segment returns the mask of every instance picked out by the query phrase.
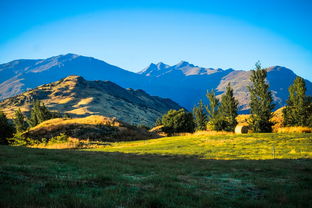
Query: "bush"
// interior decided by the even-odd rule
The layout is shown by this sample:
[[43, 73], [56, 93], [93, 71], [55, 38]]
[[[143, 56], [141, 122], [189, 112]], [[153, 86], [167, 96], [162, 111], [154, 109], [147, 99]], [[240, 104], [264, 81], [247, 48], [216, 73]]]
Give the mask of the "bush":
[[68, 142], [68, 136], [66, 134], [62, 133], [58, 136], [54, 137], [53, 136], [50, 140], [49, 139], [47, 143], [52, 144], [63, 143]]
[[179, 109], [181, 110], [170, 110], [166, 113], [168, 114], [163, 115], [162, 119], [162, 123], [164, 126], [163, 128], [164, 132], [171, 134], [173, 133], [186, 132], [194, 132], [195, 126], [193, 117], [192, 113], [187, 112], [183, 109]]
[[68, 136], [63, 133], [60, 134], [60, 135], [53, 137], [49, 139], [47, 138], [35, 139], [24, 136], [22, 133], [16, 133], [13, 138], [11, 138], [10, 137], [9, 142], [11, 145], [20, 146], [29, 146], [42, 144], [47, 145], [63, 143], [68, 142]]
[[13, 136], [13, 138], [8, 139], [10, 145], [19, 146], [25, 146], [39, 144], [42, 142], [40, 141], [26, 137], [22, 135], [23, 134], [19, 132], [17, 133]]
[[8, 144], [8, 138], [12, 137], [14, 132], [14, 128], [12, 124], [10, 123], [5, 114], [1, 111], [0, 112], [0, 144]]

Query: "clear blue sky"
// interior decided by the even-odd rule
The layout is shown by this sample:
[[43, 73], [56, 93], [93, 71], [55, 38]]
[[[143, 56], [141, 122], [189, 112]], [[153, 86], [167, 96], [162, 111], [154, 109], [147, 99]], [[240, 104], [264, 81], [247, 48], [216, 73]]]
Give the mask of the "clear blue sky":
[[182, 60], [188, 61], [196, 65], [207, 67], [231, 68], [246, 70], [253, 68], [255, 61], [260, 60], [263, 66], [281, 65], [292, 69], [299, 75], [312, 81], [312, 1], [304, 0], [209, 0], [202, 1], [198, 0], [185, 1], [181, 0], [166, 1], [144, 0], [113, 0], [109, 1], [101, 0], [74, 1], [66, 0], [0, 0], [0, 64], [16, 59], [27, 58], [44, 58], [60, 54], [73, 53], [99, 58], [109, 63], [131, 71], [139, 71], [152, 62], [163, 62], [172, 65]]

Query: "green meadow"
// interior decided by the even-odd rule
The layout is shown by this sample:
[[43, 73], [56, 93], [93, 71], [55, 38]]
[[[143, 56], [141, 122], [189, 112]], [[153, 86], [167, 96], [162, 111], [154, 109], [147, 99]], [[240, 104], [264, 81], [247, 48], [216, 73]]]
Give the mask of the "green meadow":
[[253, 160], [274, 159], [287, 159], [312, 158], [312, 134], [291, 134], [287, 133], [281, 134], [275, 133], [253, 134], [240, 134], [242, 135], [232, 134], [208, 135], [204, 133], [197, 133], [184, 136], [166, 137], [158, 139], [144, 140], [125, 142], [107, 143], [95, 149], [88, 149], [88, 151], [123, 152], [122, 153], [146, 154], [169, 155], [182, 155], [195, 156], [202, 159], [219, 159], [226, 160], [249, 159]]
[[257, 207], [311, 207], [312, 201], [312, 134], [259, 134], [237, 135], [203, 135], [199, 134], [129, 142], [107, 143], [99, 144], [96, 148], [80, 149], [42, 149], [12, 146], [0, 146], [0, 207], [127, 207], [131, 208], [142, 207]]

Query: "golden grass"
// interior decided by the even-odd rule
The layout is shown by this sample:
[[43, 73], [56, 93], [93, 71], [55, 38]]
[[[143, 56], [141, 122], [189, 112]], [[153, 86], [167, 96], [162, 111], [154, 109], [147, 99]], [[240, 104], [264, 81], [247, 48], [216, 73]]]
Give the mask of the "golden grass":
[[65, 104], [75, 99], [71, 97], [67, 97], [63, 99], [58, 99], [53, 101], [57, 103], [60, 104]]
[[36, 148], [53, 149], [75, 149], [83, 146], [82, 144], [86, 143], [87, 145], [88, 141], [81, 141], [78, 139], [69, 137], [67, 142], [57, 143], [50, 143], [48, 142], [47, 144], [41, 143], [42, 144], [29, 145], [28, 147], [32, 148]]
[[173, 135], [176, 136], [209, 136], [224, 135], [231, 135], [235, 134], [233, 132], [221, 131], [197, 131], [193, 133], [177, 133]]
[[312, 133], [312, 128], [308, 127], [296, 126], [298, 127], [288, 127], [278, 128], [277, 131], [279, 133]]
[[66, 111], [66, 113], [79, 115], [92, 114], [94, 113], [90, 111], [89, 112], [88, 107], [79, 107], [81, 108], [77, 108], [75, 109], [70, 111]]
[[91, 97], [83, 99], [82, 99], [75, 105], [72, 107], [80, 107], [82, 105], [86, 105], [92, 102], [93, 100], [93, 98]]
[[75, 124], [80, 124], [99, 125], [119, 126], [123, 125], [115, 119], [98, 115], [93, 115], [83, 118], [57, 118], [45, 121], [34, 127], [29, 130], [36, 130], [44, 127], [47, 128], [51, 128], [57, 126]]

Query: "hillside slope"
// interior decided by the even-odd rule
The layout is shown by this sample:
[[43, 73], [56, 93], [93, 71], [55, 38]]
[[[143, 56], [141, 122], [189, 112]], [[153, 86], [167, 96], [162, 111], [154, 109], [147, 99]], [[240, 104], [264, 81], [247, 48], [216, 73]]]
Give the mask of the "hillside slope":
[[56, 110], [69, 114], [74, 117], [84, 117], [90, 115], [103, 115], [109, 117], [115, 117], [119, 120], [132, 124], [142, 124], [150, 126], [153, 125], [157, 118], [168, 111], [170, 109], [177, 109], [181, 108], [179, 105], [169, 99], [165, 99], [158, 97], [149, 95], [142, 90], [125, 89], [110, 81], [87, 81], [83, 78], [79, 76], [70, 76], [55, 82], [43, 85], [13, 97], [6, 99], [0, 103], [0, 108], [4, 110], [9, 116], [13, 114], [14, 110], [18, 108], [25, 112], [29, 112], [30, 106], [33, 100], [38, 99], [44, 102], [49, 109]]

